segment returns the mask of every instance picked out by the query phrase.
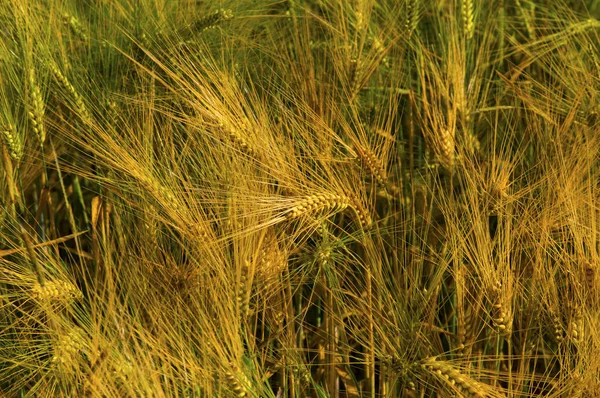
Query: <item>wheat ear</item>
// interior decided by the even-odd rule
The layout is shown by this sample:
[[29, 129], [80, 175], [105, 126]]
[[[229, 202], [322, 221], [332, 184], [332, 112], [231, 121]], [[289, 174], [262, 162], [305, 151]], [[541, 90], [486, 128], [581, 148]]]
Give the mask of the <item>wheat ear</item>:
[[462, 373], [450, 364], [447, 362], [437, 360], [434, 356], [421, 361], [421, 367], [437, 376], [440, 379], [460, 391], [465, 395], [472, 397], [483, 398], [485, 397], [483, 385], [475, 380]]
[[54, 343], [54, 354], [51, 360], [52, 363], [61, 367], [61, 370], [74, 371], [78, 366], [78, 357], [86, 347], [83, 331], [79, 328], [74, 328], [65, 334], [58, 337]]
[[454, 167], [455, 153], [455, 136], [454, 129], [450, 130], [450, 129], [445, 128], [439, 131], [439, 138], [437, 143], [436, 151], [440, 162], [446, 169], [450, 170]]
[[563, 341], [565, 336], [564, 331], [563, 325], [561, 319], [561, 318], [554, 309], [550, 308], [549, 309], [549, 316], [551, 320], [553, 329], [554, 329], [553, 338], [554, 336], [555, 341], [559, 343]]
[[333, 211], [340, 211], [345, 209], [350, 206], [351, 201], [347, 196], [328, 193], [323, 193], [314, 195], [308, 196], [300, 200], [297, 204], [287, 211], [286, 218], [291, 220], [300, 218], [305, 215], [318, 213], [324, 211], [332, 212]]
[[287, 268], [287, 261], [285, 253], [279, 249], [276, 238], [271, 238], [267, 244], [263, 244], [256, 259], [256, 264], [257, 276], [264, 285], [267, 290], [272, 290], [267, 287], [272, 284], [277, 283], [279, 275]]
[[219, 126], [228, 138], [230, 142], [242, 152], [254, 158], [258, 158], [258, 151], [251, 146], [247, 140], [242, 132], [237, 128], [229, 124], [221, 123], [220, 122]]
[[576, 344], [582, 344], [585, 338], [584, 320], [580, 306], [573, 306], [571, 309], [571, 317], [568, 328], [568, 335], [571, 341]]
[[232, 365], [230, 370], [225, 371], [225, 376], [230, 386], [231, 390], [235, 393], [235, 397], [242, 398], [248, 396], [248, 387], [250, 386], [250, 382], [247, 376], [235, 366]]
[[1, 130], [2, 139], [7, 149], [10, 156], [14, 161], [18, 162], [22, 158], [24, 146], [22, 137], [18, 134], [14, 125], [8, 122]]
[[406, 4], [406, 27], [409, 37], [416, 30], [418, 25], [420, 14], [420, 6], [421, 8], [420, 0], [408, 0]]
[[593, 294], [596, 283], [596, 264], [593, 262], [586, 262], [584, 266], [583, 273], [583, 279], [584, 283], [588, 290], [588, 294]]
[[91, 121], [91, 116], [83, 100], [83, 99], [77, 91], [72, 85], [64, 74], [60, 70], [56, 65], [52, 63], [49, 68], [56, 81], [58, 82], [59, 86], [70, 94], [75, 104], [80, 117], [85, 121]]
[[329, 213], [342, 211], [347, 208], [351, 208], [354, 212], [358, 221], [362, 228], [369, 228], [372, 224], [372, 220], [368, 212], [357, 198], [343, 195], [328, 193], [322, 193], [305, 197], [300, 200], [291, 208], [286, 213], [286, 219], [291, 220], [295, 220], [307, 215], [311, 215], [325, 212]]
[[479, 140], [472, 130], [468, 128], [464, 132], [464, 140], [465, 138], [464, 144], [466, 149], [468, 153], [475, 153], [479, 152], [481, 148], [481, 144]]
[[46, 280], [44, 285], [38, 283], [33, 286], [32, 291], [32, 297], [37, 300], [44, 302], [68, 303], [72, 301], [83, 297], [81, 291], [74, 285], [68, 282], [59, 280], [51, 280], [47, 281]]
[[465, 37], [469, 40], [473, 38], [474, 30], [474, 3], [473, 5], [474, 0], [461, 0], [461, 11], [463, 23], [463, 32]]
[[209, 15], [201, 18], [195, 21], [181, 31], [180, 30], [180, 34], [186, 31], [190, 33], [198, 33], [203, 32], [207, 30], [216, 28], [221, 22], [229, 20], [233, 18], [233, 14], [231, 10], [220, 9]]
[[367, 147], [363, 147], [359, 145], [356, 145], [356, 151], [358, 156], [361, 161], [367, 168], [374, 178], [379, 186], [385, 188], [387, 181], [387, 174], [385, 169], [382, 163], [379, 159], [374, 152]]
[[372, 227], [373, 223], [371, 216], [369, 212], [360, 199], [355, 196], [351, 196], [351, 205], [362, 228], [364, 229], [368, 229]]
[[242, 320], [246, 318], [248, 314], [249, 310], [249, 304], [252, 284], [249, 278], [251, 278], [250, 271], [250, 263], [247, 261], [245, 261], [241, 269], [240, 279], [237, 291], [236, 298], [239, 314]]
[[458, 354], [462, 356], [465, 355], [465, 351], [473, 336], [474, 310], [473, 306], [467, 301], [467, 281], [464, 268], [458, 268], [455, 275], [457, 307], [457, 330], [458, 350]]
[[68, 26], [76, 37], [80, 39], [81, 41], [88, 42], [89, 37], [86, 31], [82, 25], [77, 18], [67, 13], [63, 13], [63, 20], [64, 24]]
[[510, 335], [512, 332], [512, 312], [505, 293], [502, 288], [502, 284], [499, 280], [492, 290], [491, 297], [493, 298], [491, 316], [494, 327], [496, 327], [497, 331], [505, 335]]
[[35, 132], [41, 147], [44, 144], [46, 136], [44, 120], [45, 107], [40, 88], [37, 83], [34, 68], [29, 68], [29, 89], [31, 107], [28, 113], [28, 115], [33, 126], [34, 134]]
[[20, 226], [21, 237], [25, 245], [28, 256], [31, 263], [32, 264], [37, 277], [38, 283], [41, 287], [45, 287], [46, 280], [44, 274], [42, 267], [39, 262], [37, 258], [33, 244], [28, 232], [22, 223]]

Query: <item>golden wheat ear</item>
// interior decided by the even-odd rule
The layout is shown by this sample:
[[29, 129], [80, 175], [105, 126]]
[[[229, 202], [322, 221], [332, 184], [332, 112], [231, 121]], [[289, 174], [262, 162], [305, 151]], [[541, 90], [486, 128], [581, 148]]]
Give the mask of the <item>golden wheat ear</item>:
[[367, 169], [375, 179], [379, 187], [386, 188], [387, 184], [387, 173], [383, 165], [383, 163], [372, 150], [367, 147], [356, 145], [355, 149], [362, 164], [366, 166]]
[[328, 193], [321, 193], [323, 194], [310, 195], [300, 200], [291, 208], [287, 212], [286, 218], [290, 220], [298, 219], [305, 215], [313, 214], [323, 212], [334, 212], [343, 210], [349, 206], [350, 206], [351, 200], [347, 197], [343, 195]]
[[38, 140], [40, 146], [43, 147], [46, 137], [46, 132], [44, 122], [45, 107], [40, 88], [37, 82], [36, 74], [34, 69], [30, 67], [29, 71], [28, 82], [29, 80], [30, 109], [28, 115], [32, 124], [34, 132]]
[[475, 380], [469, 376], [461, 372], [448, 362], [439, 360], [434, 357], [430, 357], [421, 362], [421, 367], [435, 376], [441, 381], [445, 383], [453, 389], [455, 389], [466, 396], [476, 398], [482, 398], [486, 397], [486, 390], [483, 384]]
[[474, 16], [474, 0], [461, 0], [461, 10], [463, 25], [463, 33], [465, 38], [469, 40], [473, 38], [474, 33], [475, 29]]
[[445, 128], [440, 131], [435, 150], [438, 156], [440, 163], [448, 170], [452, 170], [454, 166], [455, 160], [455, 152], [456, 148], [455, 137], [455, 129], [450, 130], [450, 129]]
[[4, 144], [8, 150], [9, 155], [14, 161], [18, 162], [22, 158], [24, 149], [23, 139], [17, 131], [16, 127], [12, 123], [8, 123], [0, 128], [0, 131]]
[[66, 303], [83, 298], [81, 291], [76, 286], [69, 282], [61, 280], [46, 280], [43, 286], [39, 283], [33, 286], [31, 291], [31, 295], [34, 299], [44, 303]]
[[68, 78], [64, 75], [60, 69], [55, 63], [51, 62], [48, 67], [53, 76], [58, 84], [60, 88], [69, 93], [75, 105], [75, 109], [84, 122], [92, 122], [91, 114], [86, 106], [82, 96], [80, 94], [71, 83]]

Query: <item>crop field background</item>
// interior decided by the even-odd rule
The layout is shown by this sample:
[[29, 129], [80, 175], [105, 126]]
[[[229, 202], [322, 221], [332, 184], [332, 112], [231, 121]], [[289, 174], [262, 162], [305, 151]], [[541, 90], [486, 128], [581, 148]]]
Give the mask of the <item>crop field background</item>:
[[600, 397], [600, 1], [528, 0], [206, 0], [0, 0], [0, 397], [318, 397]]

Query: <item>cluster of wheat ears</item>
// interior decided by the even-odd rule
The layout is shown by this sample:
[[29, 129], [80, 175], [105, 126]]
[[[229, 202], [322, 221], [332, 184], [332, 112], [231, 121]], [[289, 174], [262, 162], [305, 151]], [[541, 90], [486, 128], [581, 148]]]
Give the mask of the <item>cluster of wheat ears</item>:
[[600, 25], [599, 0], [218, 0], [0, 0], [0, 396], [5, 397], [545, 397], [600, 397]]

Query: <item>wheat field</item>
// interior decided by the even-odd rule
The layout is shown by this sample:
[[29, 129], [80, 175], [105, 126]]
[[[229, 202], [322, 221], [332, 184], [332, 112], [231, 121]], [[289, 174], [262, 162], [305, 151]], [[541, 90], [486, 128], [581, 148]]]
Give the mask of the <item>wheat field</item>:
[[459, 397], [600, 397], [600, 164], [600, 0], [212, 0], [0, 0], [0, 397], [254, 397], [258, 398]]

